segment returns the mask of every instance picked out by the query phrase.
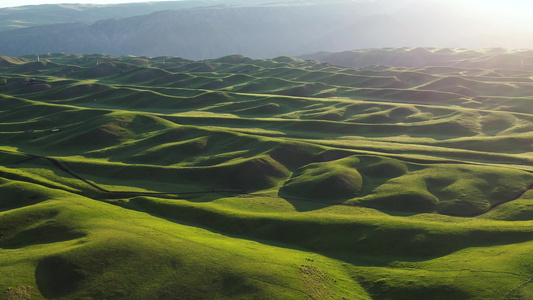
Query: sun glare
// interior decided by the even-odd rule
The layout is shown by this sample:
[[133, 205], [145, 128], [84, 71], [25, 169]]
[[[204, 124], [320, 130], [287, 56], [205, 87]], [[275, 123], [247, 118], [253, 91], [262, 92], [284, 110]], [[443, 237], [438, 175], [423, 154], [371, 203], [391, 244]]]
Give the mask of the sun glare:
[[530, 13], [533, 9], [533, 1], [519, 0], [470, 0], [468, 1], [457, 1], [462, 5], [469, 8], [472, 14], [477, 15], [483, 18], [488, 22], [503, 27], [512, 26], [512, 29], [519, 30], [530, 29], [533, 24], [531, 20]]

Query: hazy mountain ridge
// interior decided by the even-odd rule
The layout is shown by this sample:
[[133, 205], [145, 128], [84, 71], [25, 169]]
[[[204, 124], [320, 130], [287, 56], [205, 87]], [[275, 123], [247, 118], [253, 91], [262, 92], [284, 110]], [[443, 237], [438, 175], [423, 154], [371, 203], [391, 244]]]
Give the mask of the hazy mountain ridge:
[[99, 4], [55, 4], [35, 5], [5, 8], [0, 8], [0, 31], [60, 23], [81, 23], [90, 25], [100, 20], [118, 18], [125, 18], [133, 16], [149, 14], [156, 11], [186, 9], [190, 8], [211, 6], [224, 4], [227, 5], [258, 5], [273, 2], [273, 0], [254, 0], [250, 1], [238, 0], [185, 0], [182, 1], [148, 2], [120, 4], [111, 4], [107, 5]]
[[[320, 5], [302, 6], [238, 7], [219, 7], [215, 8], [165, 11], [156, 12], [149, 15], [120, 19], [111, 19], [99, 21], [92, 25], [76, 24], [57, 24], [0, 32], [0, 39], [7, 42], [0, 47], [0, 52], [14, 57], [22, 54], [56, 52], [91, 53], [108, 53], [113, 55], [130, 54], [151, 56], [166, 55], [174, 55], [197, 59], [220, 56], [241, 52], [251, 56], [271, 56], [275, 53], [280, 54], [288, 49], [294, 49], [316, 36], [321, 37], [331, 32], [333, 28], [338, 28], [348, 25], [353, 14], [348, 11], [345, 5], [327, 5], [330, 12], [326, 18], [322, 18], [324, 8]], [[290, 24], [282, 20], [289, 20], [297, 25], [290, 30], [285, 30]]]
[[[387, 1], [346, 1], [333, 2], [319, 1], [277, 3], [273, 1], [255, 1], [247, 4], [237, 1], [202, 1], [192, 8], [191, 1], [182, 3], [181, 9], [166, 10], [153, 12], [147, 9], [148, 15], [139, 15], [118, 19], [105, 17], [93, 23], [66, 23], [33, 27], [0, 32], [0, 53], [11, 56], [19, 56], [28, 54], [66, 52], [71, 53], [104, 53], [114, 55], [130, 54], [140, 56], [153, 56], [166, 55], [197, 59], [215, 58], [236, 53], [255, 58], [285, 55], [297, 55], [322, 51], [335, 52], [363, 48], [416, 46], [484, 48], [498, 46], [503, 40], [503, 32], [483, 33], [479, 29], [487, 27], [485, 23], [451, 5], [431, 6], [423, 2], [411, 1], [393, 6]], [[507, 48], [524, 48], [531, 44], [529, 40], [519, 38], [517, 34], [504, 34], [508, 39]], [[148, 4], [138, 4], [137, 7], [146, 8]], [[130, 8], [130, 16], [138, 10]], [[228, 5], [204, 7], [221, 3]]]

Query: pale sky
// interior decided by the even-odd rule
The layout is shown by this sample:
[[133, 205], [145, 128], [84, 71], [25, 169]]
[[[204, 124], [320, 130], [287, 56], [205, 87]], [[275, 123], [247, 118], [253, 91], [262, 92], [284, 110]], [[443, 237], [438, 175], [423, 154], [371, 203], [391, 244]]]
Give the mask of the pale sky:
[[68, 3], [81, 3], [102, 4], [121, 3], [144, 2], [150, 2], [171, 1], [177, 1], [175, 0], [157, 0], [153, 1], [147, 0], [59, 0], [61, 1], [55, 0], [0, 0], [0, 7], [9, 7], [29, 5], [51, 4]]
[[[518, 24], [526, 22], [531, 23], [531, 12], [533, 12], [533, 0], [420, 0], [423, 1], [429, 1], [455, 3], [452, 5], [459, 5], [470, 10], [470, 13], [481, 15], [487, 19], [498, 22], [498, 18], [504, 18]], [[0, 0], [0, 8], [7, 7], [30, 5], [48, 4], [71, 3], [109, 4], [141, 2], [175, 1], [177, 0]], [[395, 0], [398, 1], [413, 1], [411, 0]], [[378, 2], [384, 0], [372, 0]], [[391, 0], [385, 0], [385, 4]], [[277, 1], [282, 2], [285, 0], [278, 0]]]
[[[524, 8], [528, 12], [532, 12], [529, 9], [533, 8], [533, 1], [529, 0], [460, 0], [459, 3], [475, 7], [480, 11], [487, 10], [495, 10], [502, 9], [506, 11], [510, 11], [514, 10], [521, 13], [525, 13]], [[172, 1], [177, 1], [175, 0], [58, 0], [0, 0], [0, 7], [8, 7], [30, 5], [48, 4], [71, 3], [81, 3], [104, 4], [129, 3], [136, 2], [149, 2]], [[443, 0], [425, 0], [428, 1], [445, 1]], [[279, 0], [279, 2], [283, 2], [283, 0]], [[373, 0], [376, 1], [380, 0]], [[403, 0], [396, 0], [399, 1]]]

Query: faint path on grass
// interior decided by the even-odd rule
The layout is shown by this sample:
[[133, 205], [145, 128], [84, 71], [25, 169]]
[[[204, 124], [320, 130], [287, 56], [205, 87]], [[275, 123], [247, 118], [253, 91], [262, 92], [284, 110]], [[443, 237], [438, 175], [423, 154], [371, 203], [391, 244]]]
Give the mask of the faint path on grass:
[[[80, 176], [68, 168], [57, 159], [49, 157], [24, 153], [19, 153], [21, 154], [29, 157], [29, 158], [7, 165], [16, 165], [36, 159], [40, 159], [47, 160], [62, 171], [79, 180], [99, 191], [109, 195], [126, 197], [131, 196], [174, 196], [200, 194], [231, 194], [246, 197], [261, 197], [281, 199], [300, 201], [316, 203], [322, 204], [348, 206], [352, 207], [355, 205], [351, 205], [342, 203], [333, 203], [324, 201], [296, 198], [273, 196], [247, 192], [242, 190], [215, 190], [215, 189], [196, 191], [172, 192], [153, 192], [117, 191], [109, 190]], [[486, 211], [474, 217], [480, 217], [492, 211], [501, 205], [520, 199], [524, 194], [533, 188], [533, 183], [513, 199], [505, 202], [498, 203], [492, 206]], [[454, 163], [450, 161], [439, 161], [436, 163]], [[0, 150], [0, 152], [12, 153], [14, 151]]]
[[517, 297], [519, 295], [513, 295], [514, 293], [519, 291], [519, 289], [523, 287], [532, 282], [533, 282], [533, 277], [532, 277], [527, 280], [521, 283], [517, 286], [509, 291], [506, 295], [504, 299], [504, 300], [508, 300], [521, 299]]
[[[64, 172], [88, 185], [97, 190], [104, 193], [113, 195], [130, 196], [139, 196], [176, 195], [199, 194], [215, 194], [219, 193], [238, 194], [253, 196], [264, 196], [262, 195], [256, 195], [240, 190], [215, 190], [215, 189], [199, 191], [175, 192], [147, 192], [125, 191], [117, 191], [109, 190], [80, 176], [68, 168], [62, 163], [57, 159], [45, 156], [36, 155], [24, 153], [18, 153], [27, 156], [30, 158], [13, 163], [7, 165], [17, 165], [33, 160], [38, 159], [42, 159], [48, 161], [58, 168]], [[12, 151], [0, 150], [0, 152], [13, 153]]]
[[[50, 157], [28, 154], [23, 153], [23, 155], [31, 157], [8, 165], [18, 165], [32, 160], [39, 159], [47, 160], [48, 161], [61, 170], [73, 177], [80, 180], [98, 190], [105, 193], [117, 195], [137, 195], [135, 196], [144, 195], [172, 195], [195, 194], [222, 193], [243, 194], [251, 196], [264, 196], [262, 195], [256, 195], [240, 191], [231, 191], [211, 190], [192, 192], [170, 193], [146, 192], [122, 191], [111, 191], [100, 186], [78, 175], [66, 167], [58, 160]], [[270, 281], [255, 276], [251, 276], [250, 279], [261, 282], [265, 284], [278, 286], [278, 287], [295, 291], [311, 297], [313, 296], [302, 290], [293, 287]], [[218, 250], [220, 249], [203, 244], [181, 237], [181, 239], [207, 247]], [[168, 243], [164, 243], [159, 240], [156, 242], [162, 243], [173, 248], [177, 248], [175, 246]], [[157, 229], [160, 233], [166, 233]], [[2, 152], [10, 152], [8, 151], [0, 150]], [[153, 227], [149, 229], [155, 230]], [[146, 238], [148, 236], [142, 235]], [[272, 264], [277, 264], [275, 263], [269, 262]]]
[[533, 183], [528, 186], [527, 186], [525, 190], [523, 191], [513, 199], [512, 199], [508, 201], [498, 203], [493, 205], [486, 211], [476, 216], [476, 217], [480, 217], [494, 210], [500, 206], [504, 204], [512, 202], [517, 200], [524, 196], [529, 190], [533, 189]]
[[[71, 171], [62, 165], [58, 160], [51, 158], [43, 156], [35, 156], [35, 158], [45, 159], [46, 160], [50, 162], [63, 171], [75, 178], [80, 180], [94, 188], [98, 190], [104, 192], [108, 193], [112, 192], [99, 186], [85, 179]], [[35, 155], [30, 155], [33, 156]]]
[[37, 159], [42, 159], [48, 161], [64, 172], [88, 185], [99, 192], [103, 193], [106, 196], [112, 198], [142, 196], [168, 196], [179, 197], [185, 195], [215, 194], [228, 195], [236, 195], [239, 197], [258, 197], [289, 200], [321, 204], [332, 206], [336, 205], [354, 207], [354, 205], [307, 199], [299, 198], [282, 197], [248, 192], [241, 190], [219, 190], [213, 189], [197, 191], [165, 192], [147, 192], [109, 190], [99, 185], [84, 178], [68, 168], [65, 164], [54, 158], [43, 156], [4, 150], [0, 149], [0, 152], [9, 153], [17, 153], [31, 158], [28, 158], [8, 165], [17, 165], [29, 161]]

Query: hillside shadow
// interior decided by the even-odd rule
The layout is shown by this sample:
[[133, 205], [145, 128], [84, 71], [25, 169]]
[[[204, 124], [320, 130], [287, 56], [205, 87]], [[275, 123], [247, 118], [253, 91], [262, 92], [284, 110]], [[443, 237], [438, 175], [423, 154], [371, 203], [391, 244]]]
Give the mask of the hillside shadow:
[[332, 201], [325, 201], [302, 199], [293, 198], [281, 196], [276, 198], [282, 199], [291, 204], [294, 209], [298, 212], [303, 212], [316, 211], [330, 207], [335, 206], [343, 206], [349, 208], [366, 208], [378, 211], [385, 214], [390, 216], [401, 217], [407, 217], [419, 215], [424, 213], [417, 212], [403, 211], [398, 211], [368, 206], [351, 204], [346, 204], [344, 200]]
[[74, 264], [70, 262], [66, 259], [60, 256], [51, 256], [40, 260], [37, 264], [35, 271], [35, 278], [37, 286], [41, 294], [47, 299], [65, 297], [76, 290], [76, 288], [83, 280], [86, 276], [82, 270], [77, 268]]
[[[430, 229], [386, 225], [374, 225], [363, 222], [352, 221], [348, 222], [330, 222], [326, 219], [315, 218], [290, 219], [267, 215], [253, 216], [223, 213], [219, 211], [207, 210], [199, 207], [179, 206], [168, 203], [163, 203], [147, 199], [139, 198], [120, 205], [124, 208], [139, 211], [179, 224], [197, 227], [230, 237], [255, 241], [263, 244], [315, 253], [359, 266], [385, 266], [396, 261], [417, 262], [430, 260], [451, 254], [460, 250], [473, 247], [486, 247], [519, 243], [530, 241], [533, 237], [533, 232], [515, 231], [468, 230], [460, 233], [452, 232], [434, 232]], [[311, 208], [308, 204], [299, 208], [303, 211]]]
[[297, 212], [306, 212], [320, 210], [329, 207], [343, 204], [340, 202], [326, 202], [310, 200], [306, 200], [286, 197], [279, 197], [282, 199], [286, 201], [292, 205]]
[[[376, 267], [385, 266], [395, 261], [419, 262], [439, 257], [442, 255], [436, 255], [429, 257], [408, 257], [400, 255], [385, 255], [371, 252], [365, 253], [350, 253], [350, 249], [345, 249], [337, 243], [319, 241], [324, 236], [336, 240], [342, 231], [323, 236], [324, 226], [319, 221], [308, 226], [304, 224], [299, 225], [294, 221], [284, 221], [281, 225], [278, 221], [260, 217], [235, 220], [227, 220], [220, 213], [207, 211], [196, 208], [182, 208], [163, 206], [147, 210], [147, 206], [139, 203], [119, 205], [124, 208], [146, 213], [154, 217], [166, 220], [177, 224], [196, 227], [218, 234], [232, 238], [249, 240], [262, 244], [277, 247], [318, 254], [358, 266]], [[376, 226], [368, 225], [351, 224], [350, 228], [353, 236], [364, 236], [365, 233], [373, 230]], [[320, 249], [324, 245], [329, 245], [340, 249]], [[182, 212], [179, 216], [177, 212]]]
[[294, 198], [283, 196], [278, 197], [279, 198], [284, 200], [290, 204], [298, 212], [306, 212], [319, 210], [333, 206], [338, 205], [342, 205], [342, 202], [339, 201], [335, 202], [312, 200], [307, 200]]
[[0, 247], [4, 249], [19, 249], [25, 247], [41, 244], [47, 244], [68, 241], [78, 239], [86, 236], [85, 232], [78, 231], [61, 224], [55, 224], [52, 222], [48, 222], [35, 228], [23, 230], [18, 232], [11, 238], [4, 238], [0, 243]]

